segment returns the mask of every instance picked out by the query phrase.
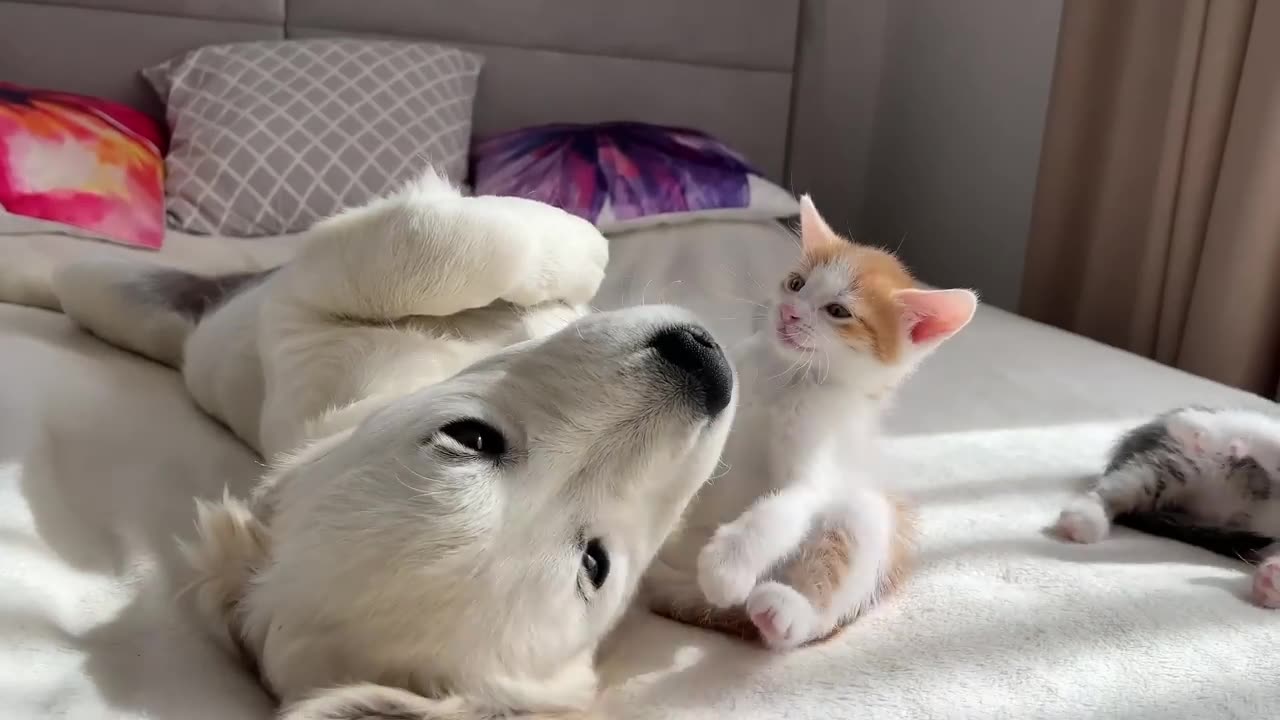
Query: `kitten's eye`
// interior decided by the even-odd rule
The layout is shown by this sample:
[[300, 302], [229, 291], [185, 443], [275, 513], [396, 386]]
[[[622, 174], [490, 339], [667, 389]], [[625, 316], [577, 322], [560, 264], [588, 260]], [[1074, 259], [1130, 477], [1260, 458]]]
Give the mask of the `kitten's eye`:
[[841, 305], [834, 303], [825, 306], [824, 310], [833, 318], [842, 319], [847, 319], [851, 317], [851, 314], [848, 309]]
[[607, 579], [610, 569], [610, 558], [599, 538], [595, 538], [587, 542], [582, 557], [582, 570], [594, 588], [599, 589]]
[[440, 428], [434, 439], [448, 445], [456, 446], [461, 452], [495, 458], [504, 454], [506, 450], [506, 442], [502, 433], [489, 424], [478, 419], [462, 419], [450, 422]]
[[792, 292], [797, 292], [805, 286], [805, 279], [798, 275], [792, 274], [785, 283], [787, 289]]

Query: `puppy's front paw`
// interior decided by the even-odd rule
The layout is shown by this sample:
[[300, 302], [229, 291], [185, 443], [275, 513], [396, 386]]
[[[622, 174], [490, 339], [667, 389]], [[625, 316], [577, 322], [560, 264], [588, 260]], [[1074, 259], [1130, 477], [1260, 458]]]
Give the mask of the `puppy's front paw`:
[[1056, 533], [1067, 540], [1079, 543], [1095, 543], [1105, 538], [1110, 528], [1110, 521], [1105, 511], [1098, 502], [1087, 499], [1080, 499], [1069, 504], [1061, 513], [1055, 526]]
[[817, 617], [809, 601], [792, 588], [777, 582], [767, 582], [761, 584], [751, 591], [746, 601], [746, 611], [768, 648], [780, 651], [796, 648], [812, 639], [817, 622]]
[[518, 305], [531, 306], [551, 301], [562, 301], [574, 306], [590, 302], [603, 281], [608, 260], [607, 241], [591, 224], [583, 222], [581, 227], [567, 230], [557, 227], [557, 232], [548, 237], [539, 236], [525, 282], [510, 290], [503, 298]]
[[742, 542], [737, 533], [722, 531], [716, 533], [700, 553], [698, 559], [698, 583], [707, 601], [714, 606], [724, 608], [742, 605], [757, 582], [757, 574], [750, 568]]

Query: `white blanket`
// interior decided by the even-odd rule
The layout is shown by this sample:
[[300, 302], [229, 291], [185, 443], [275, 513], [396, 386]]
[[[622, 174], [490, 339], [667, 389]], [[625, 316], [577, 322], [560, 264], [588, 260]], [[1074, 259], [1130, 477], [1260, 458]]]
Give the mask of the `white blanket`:
[[[1187, 402], [1273, 407], [1270, 403], [993, 309], [987, 309], [913, 378], [889, 424], [900, 480], [922, 503], [924, 536], [920, 568], [902, 595], [826, 644], [781, 656], [637, 612], [602, 653], [611, 718], [1051, 718], [1271, 718], [1280, 714], [1280, 614], [1248, 605], [1246, 567], [1189, 547], [1124, 531], [1096, 547], [1067, 546], [1042, 534], [1071, 490], [1097, 471], [1116, 432], [1156, 411]], [[255, 458], [186, 399], [176, 374], [86, 337], [58, 313], [0, 304], [0, 718], [154, 718], [186, 720], [270, 717], [270, 703], [245, 671], [204, 638], [173, 594], [182, 576], [171, 539], [191, 527], [191, 498], [248, 488], [259, 469]], [[776, 281], [793, 251], [787, 239], [765, 225], [709, 223], [678, 229], [648, 230], [617, 238], [600, 307], [659, 300], [691, 304], [729, 342], [749, 332], [751, 304], [741, 301]], [[0, 238], [0, 299], [38, 300], [49, 268], [71, 254], [118, 251], [94, 242], [32, 235]], [[269, 265], [287, 256], [290, 240], [261, 243], [186, 237], [158, 255], [121, 251], [179, 265], [225, 269]]]

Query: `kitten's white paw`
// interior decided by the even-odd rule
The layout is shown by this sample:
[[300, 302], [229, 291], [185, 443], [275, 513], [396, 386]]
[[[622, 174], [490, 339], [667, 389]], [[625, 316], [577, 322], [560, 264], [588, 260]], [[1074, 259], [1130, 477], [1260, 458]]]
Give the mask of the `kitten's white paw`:
[[698, 555], [698, 584], [706, 600], [715, 607], [724, 608], [742, 605], [759, 578], [748, 564], [742, 541], [737, 532], [722, 530], [716, 533]]
[[1058, 534], [1066, 539], [1079, 543], [1095, 543], [1105, 538], [1110, 528], [1110, 521], [1106, 513], [1099, 503], [1086, 498], [1071, 502], [1061, 513], [1055, 527]]
[[809, 601], [791, 587], [773, 581], [762, 583], [752, 590], [746, 601], [746, 610], [752, 622], [759, 632], [766, 646], [774, 650], [790, 650], [811, 640], [817, 624], [817, 617]]
[[1280, 557], [1273, 557], [1262, 562], [1255, 569], [1252, 588], [1252, 599], [1258, 605], [1265, 608], [1280, 608]]

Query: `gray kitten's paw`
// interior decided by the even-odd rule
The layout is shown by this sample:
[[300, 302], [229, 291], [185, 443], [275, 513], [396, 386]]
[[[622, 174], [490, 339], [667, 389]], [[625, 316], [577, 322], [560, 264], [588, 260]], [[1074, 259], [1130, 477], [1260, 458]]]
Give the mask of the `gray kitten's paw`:
[[1258, 605], [1265, 608], [1280, 608], [1280, 558], [1273, 557], [1265, 560], [1257, 566], [1253, 577], [1252, 594], [1252, 599]]
[[1094, 499], [1086, 497], [1074, 500], [1062, 511], [1055, 526], [1056, 533], [1065, 539], [1079, 543], [1095, 543], [1105, 538], [1110, 528], [1110, 520], [1102, 506]]

